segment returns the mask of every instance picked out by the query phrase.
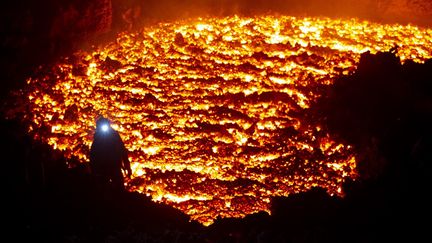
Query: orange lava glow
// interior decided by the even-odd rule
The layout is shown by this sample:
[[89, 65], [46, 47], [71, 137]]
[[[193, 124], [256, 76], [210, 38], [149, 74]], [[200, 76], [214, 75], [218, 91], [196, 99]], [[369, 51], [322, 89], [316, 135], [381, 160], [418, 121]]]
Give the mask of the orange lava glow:
[[95, 127], [95, 119], [100, 113], [110, 118], [126, 144], [132, 161], [133, 177], [128, 182], [129, 190], [142, 192], [157, 201], [172, 205], [207, 226], [218, 217], [241, 217], [259, 211], [269, 211], [271, 198], [306, 191], [313, 187], [323, 187], [332, 195], [343, 195], [342, 184], [348, 178], [356, 178], [356, 163], [353, 148], [348, 145], [336, 143], [332, 137], [318, 122], [307, 118], [307, 110], [318, 98], [323, 87], [331, 84], [336, 76], [353, 72], [362, 52], [386, 51], [398, 44], [400, 60], [413, 59], [420, 62], [432, 57], [432, 30], [400, 25], [384, 25], [351, 19], [305, 18], [267, 16], [250, 18], [235, 17], [211, 18], [164, 24], [144, 29], [140, 32], [120, 34], [115, 41], [87, 52], [82, 51], [52, 66], [42, 67], [39, 73], [28, 80], [28, 87], [22, 91], [27, 112], [23, 120], [30, 123], [29, 130], [58, 150], [62, 150], [67, 157], [76, 157], [86, 163]]

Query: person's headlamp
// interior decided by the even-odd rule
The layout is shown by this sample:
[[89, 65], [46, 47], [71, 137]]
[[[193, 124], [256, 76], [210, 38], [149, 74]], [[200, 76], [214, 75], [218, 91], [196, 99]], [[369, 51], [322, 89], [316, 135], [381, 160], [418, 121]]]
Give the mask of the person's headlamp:
[[109, 131], [109, 124], [102, 124], [100, 128], [101, 131], [105, 133]]

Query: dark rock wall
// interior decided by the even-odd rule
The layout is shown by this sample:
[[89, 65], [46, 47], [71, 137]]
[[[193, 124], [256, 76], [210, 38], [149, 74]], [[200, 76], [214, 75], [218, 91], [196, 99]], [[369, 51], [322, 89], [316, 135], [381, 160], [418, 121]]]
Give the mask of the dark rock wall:
[[87, 40], [107, 32], [111, 30], [112, 20], [112, 7], [111, 0], [94, 0], [90, 1], [82, 0], [68, 0], [64, 1], [48, 0], [34, 1], [26, 0], [12, 3], [1, 8], [0, 13], [0, 49], [2, 54], [0, 57], [0, 69], [1, 77], [0, 81], [1, 95], [4, 95], [6, 91], [23, 83], [26, 78], [31, 75], [33, 69], [37, 66], [43, 63], [49, 62], [60, 56], [65, 55], [78, 48]]

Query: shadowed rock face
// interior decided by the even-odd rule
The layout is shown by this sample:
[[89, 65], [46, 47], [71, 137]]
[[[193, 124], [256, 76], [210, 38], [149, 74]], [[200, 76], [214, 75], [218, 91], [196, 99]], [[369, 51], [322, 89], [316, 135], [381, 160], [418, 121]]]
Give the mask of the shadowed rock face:
[[1, 19], [3, 23], [9, 23], [9, 25], [0, 26], [0, 29], [2, 33], [1, 42], [3, 48], [17, 48], [24, 47], [38, 41], [40, 42], [44, 40], [49, 41], [54, 39], [58, 39], [68, 43], [67, 39], [74, 41], [78, 41], [90, 37], [91, 35], [104, 33], [110, 30], [112, 21], [112, 7], [111, 0], [94, 0], [90, 1], [72, 0], [60, 2], [49, 0], [45, 0], [38, 4], [27, 1], [18, 6], [11, 6], [1, 10], [2, 14]]
[[56, 38], [63, 38], [66, 36], [76, 39], [90, 36], [88, 35], [105, 33], [110, 30], [112, 19], [112, 6], [110, 0], [104, 0], [84, 1], [76, 0], [71, 2], [68, 4], [62, 4], [57, 10], [50, 29], [50, 36]]
[[23, 83], [26, 77], [30, 76], [37, 65], [47, 62], [80, 48], [83, 43], [94, 37], [107, 32], [111, 30], [112, 16], [112, 7], [111, 0], [94, 0], [90, 1], [76, 0], [59, 1], [49, 0], [44, 0], [36, 2], [28, 0], [15, 3], [11, 3], [4, 7], [0, 11], [0, 49], [2, 53], [0, 60], [0, 71], [3, 76], [1, 84], [1, 91], [6, 92], [12, 88]]

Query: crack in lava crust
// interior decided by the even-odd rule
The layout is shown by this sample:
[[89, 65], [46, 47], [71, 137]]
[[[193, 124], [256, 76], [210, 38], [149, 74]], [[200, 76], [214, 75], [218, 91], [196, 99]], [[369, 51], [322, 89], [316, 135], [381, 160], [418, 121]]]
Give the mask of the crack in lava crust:
[[43, 67], [38, 74], [28, 80], [28, 87], [23, 92], [28, 101], [25, 105], [28, 112], [23, 119], [31, 122], [29, 130], [69, 157], [77, 156], [82, 162], [87, 161], [97, 115], [102, 114], [110, 118], [129, 149], [134, 175], [128, 182], [129, 188], [150, 195], [153, 199], [176, 207], [205, 225], [211, 224], [216, 217], [241, 217], [261, 210], [268, 211], [272, 196], [285, 196], [315, 187], [325, 188], [331, 195], [342, 195], [341, 185], [347, 178], [356, 178], [356, 163], [352, 147], [338, 143], [315, 121], [307, 119], [307, 109], [319, 98], [320, 90], [331, 83], [335, 76], [352, 72], [362, 52], [369, 51], [374, 52], [388, 50], [396, 44], [400, 47], [398, 53], [402, 60], [411, 59], [421, 61], [431, 57], [432, 31], [411, 26], [383, 25], [355, 20], [336, 20], [325, 18], [264, 17], [244, 18], [235, 16], [226, 18], [212, 18], [159, 25], [136, 33], [121, 33], [114, 42], [90, 52], [80, 52], [50, 67]]

